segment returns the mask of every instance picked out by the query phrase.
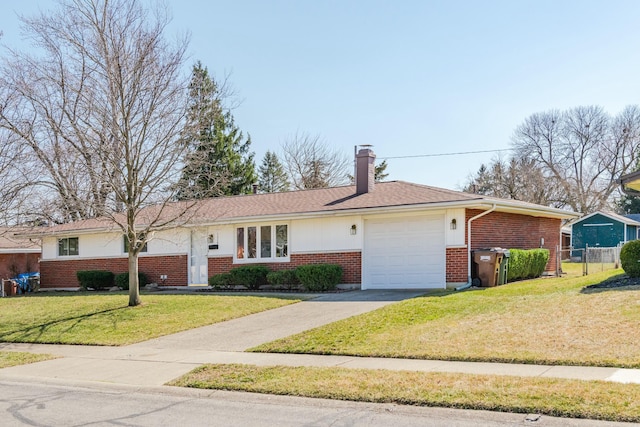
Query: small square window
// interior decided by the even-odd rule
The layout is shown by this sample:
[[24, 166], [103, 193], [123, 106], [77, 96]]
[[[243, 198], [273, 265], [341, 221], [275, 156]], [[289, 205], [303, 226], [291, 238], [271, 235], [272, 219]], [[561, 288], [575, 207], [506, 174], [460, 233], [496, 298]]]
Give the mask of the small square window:
[[58, 240], [58, 256], [75, 256], [79, 255], [79, 240], [76, 236], [72, 238], [63, 238]]
[[[129, 244], [128, 240], [126, 236], [123, 236], [123, 241], [124, 253], [128, 253], [129, 251]], [[148, 252], [148, 246], [146, 241], [143, 247], [140, 252]], [[145, 236], [140, 236], [140, 238], [143, 238]]]

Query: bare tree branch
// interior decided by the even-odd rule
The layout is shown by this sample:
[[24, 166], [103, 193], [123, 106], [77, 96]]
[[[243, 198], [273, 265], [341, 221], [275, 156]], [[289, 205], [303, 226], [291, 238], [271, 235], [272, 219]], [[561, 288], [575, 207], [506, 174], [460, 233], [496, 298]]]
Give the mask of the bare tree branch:
[[47, 174], [47, 179], [39, 184], [55, 189], [63, 211], [61, 222], [104, 215], [121, 229], [129, 243], [130, 305], [140, 304], [137, 276], [137, 256], [152, 232], [184, 217], [191, 204], [170, 204], [178, 180], [185, 147], [177, 142], [184, 122], [187, 79], [182, 73], [188, 41], [185, 37], [172, 46], [163, 37], [169, 21], [167, 10], [159, 6], [150, 13], [136, 0], [59, 0], [57, 10], [31, 18], [22, 18], [24, 28], [38, 49], [39, 56], [13, 51], [9, 52], [0, 72], [3, 103], [5, 107], [0, 115], [0, 126], [10, 132], [29, 148], [35, 162], [40, 162]]
[[336, 150], [332, 150], [319, 135], [314, 136], [304, 133], [296, 133], [290, 137], [282, 144], [283, 161], [293, 187], [297, 189], [306, 189], [332, 187], [347, 184], [349, 180], [349, 174], [352, 163], [344, 154]]

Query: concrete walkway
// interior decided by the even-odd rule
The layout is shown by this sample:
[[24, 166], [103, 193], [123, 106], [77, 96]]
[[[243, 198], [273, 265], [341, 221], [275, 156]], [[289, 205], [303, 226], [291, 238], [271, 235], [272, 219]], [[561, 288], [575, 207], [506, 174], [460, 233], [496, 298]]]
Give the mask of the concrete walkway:
[[243, 351], [257, 345], [382, 307], [401, 300], [418, 296], [422, 292], [374, 291], [356, 291], [346, 293], [326, 295], [284, 307], [123, 347], [110, 347], [0, 343], [0, 350], [55, 354], [62, 358], [33, 364], [0, 369], [0, 380], [25, 378], [109, 383], [145, 386], [159, 386], [205, 363], [238, 363], [268, 366], [277, 365], [334, 367], [463, 373], [612, 381], [626, 383], [640, 383], [640, 369], [627, 369], [592, 367], [549, 366], [495, 363], [458, 362], [425, 360], [282, 354], [247, 353]]

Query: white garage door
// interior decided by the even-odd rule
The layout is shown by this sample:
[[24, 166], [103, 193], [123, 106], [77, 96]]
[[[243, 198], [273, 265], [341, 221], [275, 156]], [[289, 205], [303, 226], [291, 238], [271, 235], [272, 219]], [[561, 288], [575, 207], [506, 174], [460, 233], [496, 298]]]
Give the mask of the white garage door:
[[444, 217], [439, 215], [399, 218], [366, 220], [363, 256], [363, 289], [408, 289], [441, 288], [446, 288], [445, 261], [446, 253], [445, 244]]

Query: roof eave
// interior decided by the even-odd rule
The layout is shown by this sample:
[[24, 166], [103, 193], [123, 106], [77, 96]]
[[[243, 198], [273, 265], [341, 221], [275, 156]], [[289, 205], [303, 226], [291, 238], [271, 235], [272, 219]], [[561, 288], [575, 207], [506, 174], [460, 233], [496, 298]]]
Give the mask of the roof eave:
[[425, 210], [437, 210], [453, 208], [480, 209], [484, 210], [489, 209], [495, 204], [498, 211], [562, 219], [569, 219], [578, 218], [580, 214], [559, 209], [540, 206], [540, 208], [526, 207], [518, 205], [514, 203], [491, 201], [484, 199], [473, 199], [448, 202], [443, 202], [403, 205], [386, 206], [335, 210], [328, 211], [303, 212], [272, 215], [248, 216], [228, 218], [223, 220], [205, 221], [189, 224], [190, 227], [212, 225], [219, 225], [249, 222], [287, 220], [303, 218], [314, 218], [330, 216], [346, 216], [362, 214], [368, 215], [393, 212], [402, 213]]
[[640, 170], [632, 173], [621, 176], [618, 182], [621, 186], [621, 190], [625, 193], [632, 196], [640, 196]]

